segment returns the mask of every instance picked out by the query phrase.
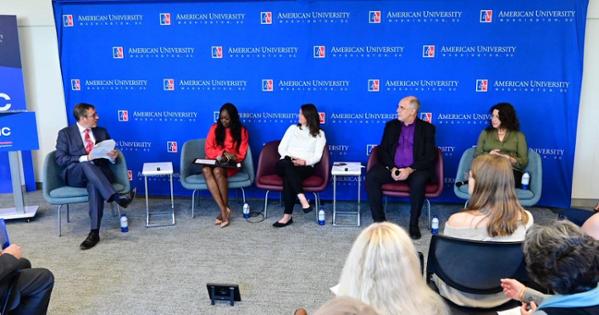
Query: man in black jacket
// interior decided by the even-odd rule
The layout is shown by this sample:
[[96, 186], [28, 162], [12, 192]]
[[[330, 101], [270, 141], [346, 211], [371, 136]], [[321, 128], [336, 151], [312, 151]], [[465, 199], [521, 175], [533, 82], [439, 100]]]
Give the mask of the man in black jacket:
[[[89, 212], [91, 223], [91, 230], [86, 239], [81, 243], [80, 248], [83, 250], [91, 248], [99, 242], [99, 232], [103, 211], [104, 201], [115, 202], [126, 209], [134, 197], [135, 188], [129, 194], [124, 196], [119, 195], [112, 186], [111, 182], [114, 182], [114, 175], [109, 167], [110, 159], [91, 159], [91, 153], [95, 144], [111, 138], [106, 129], [96, 126], [99, 118], [93, 105], [82, 103], [75, 105], [73, 113], [77, 123], [59, 131], [56, 146], [56, 163], [63, 168], [61, 175], [66, 185], [77, 187], [86, 187], [89, 195]], [[114, 149], [108, 155], [113, 160], [119, 155]]]
[[380, 145], [378, 147], [378, 163], [369, 170], [366, 177], [366, 188], [374, 222], [381, 222], [386, 220], [384, 211], [381, 202], [382, 197], [381, 186], [386, 183], [397, 181], [405, 181], [410, 188], [411, 211], [409, 233], [412, 239], [419, 239], [421, 235], [418, 224], [424, 200], [426, 183], [434, 176], [434, 165], [436, 156], [435, 133], [434, 126], [418, 118], [420, 103], [415, 96], [407, 96], [400, 101], [397, 109], [398, 119], [387, 122]]
[[31, 268], [30, 262], [21, 256], [21, 249], [18, 245], [12, 244], [3, 250], [0, 256], [0, 296], [4, 299], [9, 292], [8, 300], [1, 300], [6, 311], [11, 314], [46, 314], [54, 282], [53, 274], [49, 270], [41, 268]]

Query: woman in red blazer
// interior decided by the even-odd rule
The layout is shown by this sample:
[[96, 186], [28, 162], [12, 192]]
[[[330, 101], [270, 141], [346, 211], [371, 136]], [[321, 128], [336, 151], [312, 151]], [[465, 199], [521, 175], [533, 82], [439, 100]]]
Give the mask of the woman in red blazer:
[[[245, 158], [248, 148], [248, 133], [246, 128], [242, 126], [238, 112], [235, 106], [230, 103], [226, 103], [221, 107], [218, 121], [212, 125], [208, 133], [205, 144], [205, 154], [207, 159], [228, 160], [238, 162], [242, 162]], [[228, 204], [228, 184], [227, 177], [232, 176], [237, 173], [240, 169], [209, 166], [203, 166], [202, 171], [206, 181], [209, 190], [220, 210], [220, 214], [216, 218], [215, 224], [223, 228], [229, 225], [230, 221], [231, 210]]]

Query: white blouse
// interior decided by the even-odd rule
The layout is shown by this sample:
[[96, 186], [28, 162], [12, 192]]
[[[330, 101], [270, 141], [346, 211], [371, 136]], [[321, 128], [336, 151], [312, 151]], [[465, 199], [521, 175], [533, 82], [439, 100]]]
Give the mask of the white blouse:
[[299, 127], [296, 123], [287, 129], [278, 147], [278, 151], [282, 159], [286, 156], [302, 159], [306, 161], [306, 165], [312, 166], [318, 163], [321, 159], [326, 142], [325, 134], [323, 130], [320, 130], [318, 135], [314, 138], [309, 132], [309, 128], [305, 126]]

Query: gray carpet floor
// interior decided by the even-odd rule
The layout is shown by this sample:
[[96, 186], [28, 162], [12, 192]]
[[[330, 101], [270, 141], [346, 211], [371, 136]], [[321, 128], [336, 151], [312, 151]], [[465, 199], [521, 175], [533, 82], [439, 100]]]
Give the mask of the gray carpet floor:
[[[296, 208], [294, 224], [282, 229], [275, 229], [270, 225], [283, 214], [280, 206], [276, 200], [269, 205], [269, 218], [260, 223], [246, 222], [241, 215], [241, 204], [232, 200], [233, 220], [229, 227], [222, 229], [214, 225], [214, 219], [217, 214], [216, 206], [210, 199], [203, 197], [193, 220], [190, 215], [190, 198], [176, 198], [175, 205], [177, 222], [175, 226], [152, 228], [145, 228], [145, 202], [139, 197], [127, 210], [129, 221], [129, 233], [120, 233], [118, 217], [112, 216], [108, 205], [103, 219], [100, 243], [92, 250], [82, 251], [78, 247], [90, 230], [86, 204], [71, 205], [71, 222], [67, 223], [63, 214], [63, 236], [58, 238], [56, 208], [45, 203], [39, 191], [26, 194], [26, 204], [41, 206], [33, 221], [10, 221], [8, 227], [12, 242], [22, 246], [24, 255], [31, 260], [33, 265], [50, 269], [55, 274], [55, 285], [48, 314], [292, 314], [294, 309], [305, 306], [311, 312], [332, 297], [328, 288], [336, 284], [346, 257], [354, 239], [364, 227], [372, 222], [367, 204], [362, 204], [362, 227], [335, 227], [330, 224], [332, 204], [325, 203], [324, 208], [327, 213], [327, 224], [321, 227], [314, 222], [314, 213], [304, 214]], [[206, 287], [207, 282], [239, 284], [243, 301], [232, 307], [224, 303], [211, 306]], [[389, 220], [406, 228], [409, 214], [408, 204], [404, 203], [389, 203], [387, 211]], [[433, 204], [433, 213], [438, 215], [442, 224], [453, 212], [459, 211], [461, 204]], [[557, 218], [550, 209], [532, 208], [535, 222], [543, 224]], [[426, 255], [430, 238], [423, 215], [421, 223], [423, 238], [415, 242], [417, 249]], [[150, 207], [155, 210], [168, 209], [171, 200], [150, 199]], [[13, 206], [12, 195], [0, 195], [0, 208]], [[259, 210], [263, 200], [249, 200], [252, 210]], [[340, 203], [339, 207], [351, 207], [356, 203]], [[169, 218], [161, 217], [156, 222], [167, 222]]]

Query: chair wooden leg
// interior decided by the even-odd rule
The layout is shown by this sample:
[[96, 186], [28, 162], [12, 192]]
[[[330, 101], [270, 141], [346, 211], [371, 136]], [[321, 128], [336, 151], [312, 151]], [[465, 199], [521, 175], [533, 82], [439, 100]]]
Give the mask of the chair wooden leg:
[[[57, 222], [58, 232], [58, 236], [61, 237], [61, 209], [63, 205], [62, 204], [58, 206], [57, 211], [57, 215], [58, 219]], [[67, 207], [68, 209], [68, 204]]]
[[69, 204], [66, 204], [66, 215], [67, 223], [70, 223], [70, 211]]
[[265, 195], [264, 204], [264, 219], [268, 218], [267, 217], [268, 198], [269, 190], [267, 190]]

